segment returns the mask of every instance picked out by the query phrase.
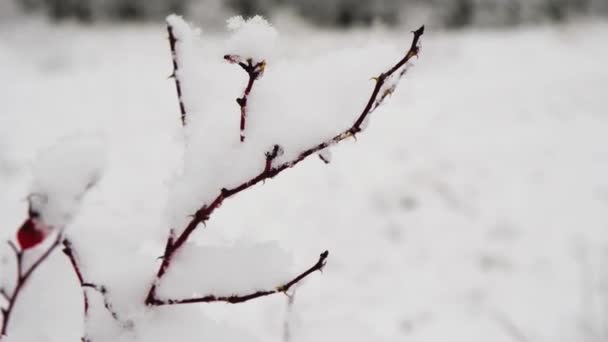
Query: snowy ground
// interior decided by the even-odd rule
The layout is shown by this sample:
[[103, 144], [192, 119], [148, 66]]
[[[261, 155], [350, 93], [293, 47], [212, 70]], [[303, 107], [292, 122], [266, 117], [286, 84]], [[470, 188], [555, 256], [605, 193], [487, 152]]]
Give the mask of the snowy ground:
[[[226, 203], [199, 237], [200, 241], [222, 241], [244, 238], [259, 240], [275, 239], [294, 254], [296, 270], [309, 266], [324, 248], [332, 252], [324, 275], [314, 275], [298, 290], [290, 326], [293, 341], [608, 341], [608, 109], [607, 24], [598, 23], [564, 27], [525, 29], [514, 31], [444, 33], [426, 32], [422, 57], [394, 96], [356, 143], [348, 142], [333, 150], [333, 162], [328, 167], [315, 158]], [[99, 200], [84, 204], [107, 211], [108, 221], [96, 224], [144, 225], [165, 208], [167, 179], [179, 155], [175, 132], [180, 128], [173, 82], [166, 80], [171, 68], [164, 28], [126, 26], [98, 28], [67, 26], [61, 28], [37, 25], [0, 28], [0, 74], [3, 80], [0, 93], [0, 225], [3, 237], [13, 232], [25, 215], [25, 197], [30, 176], [28, 166], [38, 152], [65, 134], [97, 128], [109, 134], [110, 153], [107, 178]], [[285, 317], [286, 297], [278, 296], [240, 305], [210, 305], [202, 308], [217, 320], [244, 327], [261, 341], [281, 341]], [[332, 48], [381, 43], [408, 46], [410, 35], [376, 29], [369, 32], [331, 33], [300, 31], [284, 34], [282, 40], [293, 39], [289, 53], [318, 55]], [[86, 226], [87, 208], [77, 223]], [[69, 304], [78, 307], [78, 293]]]

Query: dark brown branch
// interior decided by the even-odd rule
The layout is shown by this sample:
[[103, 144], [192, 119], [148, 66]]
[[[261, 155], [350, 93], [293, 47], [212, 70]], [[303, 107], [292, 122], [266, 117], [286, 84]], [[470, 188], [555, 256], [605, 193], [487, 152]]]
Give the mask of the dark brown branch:
[[268, 152], [265, 153], [266, 161], [264, 170], [267, 172], [271, 170], [272, 168], [272, 164], [275, 159], [280, 156], [284, 153], [282, 148], [278, 145], [274, 145], [272, 150]]
[[173, 32], [173, 27], [167, 22], [167, 28], [172, 56], [173, 71], [171, 77], [174, 79], [179, 103], [181, 118], [182, 125], [185, 126], [186, 124], [186, 111], [184, 103], [182, 99], [182, 93], [181, 84], [178, 75], [178, 71], [179, 67], [177, 59], [177, 53], [176, 46], [177, 40]]
[[110, 300], [109, 300], [107, 288], [103, 286], [91, 283], [83, 282], [82, 285], [83, 289], [88, 288], [92, 289], [98, 292], [103, 298], [104, 306], [113, 318], [115, 320], [119, 322], [126, 327], [131, 324], [123, 320], [122, 320], [117, 312], [113, 307]]
[[242, 62], [239, 56], [229, 55], [225, 55], [224, 59], [230, 63], [237, 64], [248, 74], [248, 83], [243, 93], [242, 97], [235, 99], [240, 108], [240, 141], [244, 142], [245, 138], [245, 134], [247, 111], [247, 104], [249, 95], [254, 85], [255, 81], [261, 77], [264, 71], [266, 64], [265, 60], [254, 65], [251, 58], [247, 59], [246, 62]]
[[63, 242], [64, 247], [62, 251], [68, 258], [71, 264], [78, 279], [80, 285], [82, 289], [83, 298], [84, 312], [85, 316], [89, 315], [88, 314], [89, 308], [89, 301], [87, 293], [83, 286], [85, 283], [82, 273], [81, 268], [78, 262], [74, 251], [73, 246], [70, 240], [66, 238]]
[[7, 331], [12, 311], [20, 293], [29, 278], [33, 273], [51, 254], [58, 246], [61, 242], [63, 238], [61, 233], [59, 233], [54, 241], [30, 267], [30, 268], [24, 271], [23, 264], [23, 257], [26, 251], [18, 249], [10, 240], [9, 245], [15, 254], [17, 267], [17, 277], [15, 287], [9, 297], [8, 301], [8, 305], [6, 309], [2, 309], [2, 329], [0, 332], [0, 336], [5, 336]]
[[4, 299], [7, 301], [11, 300], [10, 299], [10, 297], [7, 292], [4, 288], [1, 288], [0, 290], [0, 294], [3, 298]]
[[295, 300], [295, 289], [292, 294], [287, 296], [287, 301], [285, 317], [283, 324], [283, 342], [287, 342], [291, 341], [292, 334], [291, 327], [291, 316], [293, 312], [293, 308]]
[[279, 293], [285, 293], [296, 284], [308, 276], [316, 271], [321, 271], [326, 264], [326, 260], [330, 252], [326, 251], [321, 253], [317, 262], [311, 267], [290, 281], [284, 284], [278, 286], [274, 289], [270, 290], [258, 291], [244, 295], [218, 296], [212, 295], [208, 295], [201, 297], [182, 299], [155, 299], [149, 304], [157, 306], [182, 304], [199, 303], [221, 302], [225, 302], [233, 304], [240, 303], [266, 296]]
[[[366, 105], [351, 127], [331, 138], [307, 149], [300, 153], [295, 159], [273, 166], [274, 157], [269, 159], [268, 152], [262, 172], [250, 179], [231, 189], [223, 188], [214, 200], [209, 204], [205, 204], [201, 207], [182, 231], [180, 235], [166, 249], [160, 266], [146, 298], [146, 304], [151, 305], [155, 303], [155, 292], [157, 284], [163, 277], [170, 266], [174, 254], [182, 247], [199, 224], [206, 222], [214, 211], [221, 206], [224, 200], [263, 181], [272, 178], [283, 171], [296, 165], [308, 157], [342, 141], [350, 137], [354, 137], [361, 131], [361, 127], [364, 122], [377, 106], [376, 104], [381, 90], [387, 79], [404, 67], [412, 58], [418, 56], [420, 50], [419, 41], [424, 32], [424, 26], [413, 32], [414, 37], [410, 48], [403, 58], [387, 71], [375, 78], [376, 82], [375, 86]], [[225, 56], [226, 59], [232, 62], [239, 62], [235, 56]]]
[[77, 277], [83, 293], [84, 311], [85, 317], [88, 316], [90, 305], [88, 294], [86, 290], [88, 288], [96, 289], [103, 297], [105, 307], [114, 319], [124, 324], [124, 322], [120, 320], [118, 315], [112, 306], [107, 294], [107, 289], [103, 286], [94, 284], [90, 282], [86, 282], [83, 275], [82, 270], [72, 243], [69, 239], [63, 239], [63, 252], [68, 258], [72, 266]]

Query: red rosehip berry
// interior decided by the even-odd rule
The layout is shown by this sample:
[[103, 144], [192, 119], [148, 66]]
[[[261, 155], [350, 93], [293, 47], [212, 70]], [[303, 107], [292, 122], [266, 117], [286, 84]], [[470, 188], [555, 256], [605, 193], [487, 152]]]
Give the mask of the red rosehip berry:
[[20, 246], [24, 250], [29, 249], [34, 247], [42, 242], [48, 234], [46, 228], [45, 230], [44, 225], [40, 224], [35, 218], [28, 218], [22, 225], [17, 232], [17, 240]]

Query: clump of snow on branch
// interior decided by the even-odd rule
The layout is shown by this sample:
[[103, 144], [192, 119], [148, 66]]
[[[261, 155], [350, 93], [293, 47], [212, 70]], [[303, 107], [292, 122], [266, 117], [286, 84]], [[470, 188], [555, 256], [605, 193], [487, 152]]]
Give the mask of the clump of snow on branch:
[[192, 26], [185, 21], [181, 16], [175, 15], [171, 15], [167, 17], [166, 21], [169, 28], [176, 41], [175, 48], [175, 55], [171, 56], [178, 59], [177, 61], [180, 67], [179, 73], [182, 73], [178, 76], [186, 77], [189, 75], [187, 70], [188, 66], [198, 63], [197, 61], [192, 59], [196, 56], [196, 44], [191, 44], [201, 37], [202, 33], [201, 29]]
[[46, 225], [60, 229], [71, 221], [78, 209], [85, 192], [96, 184], [101, 176], [106, 156], [103, 139], [97, 136], [83, 136], [79, 135], [64, 138], [48, 149], [41, 153], [33, 168], [33, 181], [29, 197], [30, 207]]
[[[234, 31], [231, 39], [234, 50], [221, 50], [216, 47], [209, 47], [204, 51], [190, 49], [196, 56], [182, 59], [184, 69], [193, 70], [182, 83], [185, 95], [183, 99], [188, 112], [183, 173], [172, 182], [169, 212], [172, 227], [182, 227], [202, 204], [209, 203], [217, 196], [222, 187], [232, 188], [260, 173], [265, 167], [265, 154], [276, 144], [285, 152], [272, 163], [276, 164], [294, 159], [304, 150], [330, 138], [352, 126], [366, 104], [374, 84], [370, 78], [377, 76], [403, 57], [403, 51], [392, 45], [377, 44], [374, 49], [337, 49], [320, 56], [309, 56], [305, 58], [287, 58], [280, 55], [266, 64], [264, 76], [256, 81], [247, 104], [247, 140], [242, 144], [239, 139], [240, 106], [234, 101], [242, 96], [248, 76], [238, 65], [230, 64], [223, 59], [224, 54], [240, 54], [267, 61], [264, 48], [264, 42], [275, 40], [274, 30], [260, 18], [247, 20], [235, 18], [229, 22]], [[200, 43], [191, 35], [185, 35], [180, 44], [195, 46]], [[278, 38], [276, 52], [282, 51]]]
[[[155, 199], [128, 197], [131, 184], [118, 176], [124, 176], [114, 164], [109, 165], [98, 205], [88, 206], [86, 215], [76, 215], [85, 192], [100, 179], [104, 163], [103, 142], [96, 137], [70, 137], [44, 152], [34, 168], [30, 200], [31, 208], [47, 224], [61, 229], [69, 223], [80, 228], [67, 232], [82, 270], [84, 281], [96, 286], [86, 287], [90, 307], [84, 327], [84, 336], [92, 341], [155, 341], [252, 340], [205, 318], [197, 305], [164, 305], [176, 300], [208, 295], [219, 296], [245, 295], [258, 291], [282, 291], [276, 287], [283, 285], [310, 265], [298, 265], [298, 271], [291, 267], [291, 256], [274, 243], [236, 242], [220, 246], [197, 245], [202, 225], [171, 258], [162, 257], [167, 236], [179, 237], [194, 215], [213, 202], [224, 189], [233, 189], [274, 166], [294, 160], [305, 150], [324, 142], [352, 127], [366, 104], [374, 85], [370, 78], [378, 75], [404, 56], [396, 47], [376, 44], [374, 49], [339, 49], [304, 58], [280, 58], [282, 49], [277, 31], [262, 17], [247, 19], [236, 17], [229, 20], [230, 37], [223, 44], [207, 38], [177, 15], [167, 17], [172, 46], [173, 75], [181, 87], [181, 100], [187, 114], [183, 138], [183, 165], [175, 165], [169, 180], [159, 179], [164, 188]], [[247, 140], [240, 141], [239, 123], [241, 110], [235, 100], [242, 97], [248, 80], [248, 74], [237, 64], [226, 62], [224, 55], [235, 55], [244, 63], [250, 58], [254, 64], [265, 60], [264, 76], [256, 79], [247, 102]], [[152, 284], [158, 285], [156, 296], [163, 306], [157, 308], [145, 298]], [[164, 260], [173, 260], [164, 277], [155, 274]], [[55, 253], [60, 267], [71, 267], [60, 253]], [[326, 162], [331, 160], [329, 149], [317, 153]], [[74, 307], [82, 308], [78, 288]], [[270, 151], [280, 151], [272, 159], [268, 159]], [[15, 269], [9, 261], [2, 266], [7, 269]], [[163, 200], [168, 196], [165, 212]], [[315, 155], [311, 162], [320, 162]]]
[[275, 46], [278, 35], [277, 31], [267, 20], [260, 16], [256, 16], [246, 20], [241, 16], [236, 16], [231, 18], [227, 21], [228, 29], [232, 31], [231, 36], [226, 44], [226, 54], [238, 56], [245, 60], [250, 58], [255, 62], [272, 59], [275, 52]]
[[229, 246], [196, 246], [192, 244], [188, 245], [176, 258], [173, 265], [168, 272], [166, 281], [159, 288], [161, 296], [167, 296], [185, 298], [191, 297], [193, 292], [199, 295], [213, 294], [219, 296], [228, 296], [236, 294], [247, 294], [255, 291], [272, 289], [288, 281], [294, 274], [289, 272], [291, 270], [292, 260], [290, 254], [285, 251], [275, 242], [251, 243], [237, 242]]

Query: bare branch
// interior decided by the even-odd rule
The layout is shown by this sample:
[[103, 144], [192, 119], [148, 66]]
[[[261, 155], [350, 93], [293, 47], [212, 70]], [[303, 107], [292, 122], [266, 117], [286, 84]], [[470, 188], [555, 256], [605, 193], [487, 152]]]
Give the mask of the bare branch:
[[287, 301], [285, 317], [283, 324], [283, 342], [290, 342], [291, 340], [292, 334], [291, 317], [293, 313], [293, 308], [295, 300], [295, 290], [292, 294], [287, 296]]
[[88, 294], [86, 289], [90, 288], [95, 290], [103, 296], [104, 306], [113, 318], [117, 321], [126, 326], [126, 323], [122, 320], [114, 309], [107, 295], [107, 290], [105, 286], [94, 284], [90, 282], [85, 282], [82, 270], [72, 243], [69, 239], [63, 239], [63, 252], [68, 258], [74, 270], [82, 289], [84, 306], [84, 313], [85, 317], [88, 316], [90, 305]]
[[18, 249], [10, 240], [9, 245], [13, 250], [15, 252], [17, 264], [17, 281], [8, 301], [8, 307], [2, 310], [2, 329], [0, 332], [0, 336], [5, 336], [7, 331], [12, 311], [20, 293], [29, 278], [38, 267], [48, 258], [61, 242], [63, 238], [62, 234], [58, 232], [57, 236], [53, 242], [43, 254], [24, 272], [22, 260], [23, 260], [23, 256], [26, 251]]
[[83, 296], [84, 312], [85, 316], [89, 315], [88, 314], [89, 308], [89, 301], [87, 293], [83, 286], [85, 282], [82, 273], [81, 268], [78, 262], [74, 251], [72, 242], [67, 238], [63, 240], [63, 245], [64, 247], [62, 251], [68, 258], [72, 266], [80, 284], [82, 289]]
[[241, 295], [222, 296], [208, 295], [201, 297], [182, 299], [155, 299], [148, 305], [153, 305], [157, 306], [183, 304], [219, 302], [225, 302], [233, 304], [246, 302], [257, 298], [279, 293], [286, 293], [293, 286], [308, 276], [316, 271], [321, 271], [326, 264], [326, 260], [330, 252], [326, 251], [321, 253], [317, 262], [311, 267], [290, 281], [271, 290], [257, 291], [249, 294]]
[[83, 282], [82, 285], [83, 289], [88, 288], [92, 289], [98, 292], [103, 298], [104, 306], [113, 318], [115, 320], [122, 324], [125, 328], [131, 325], [131, 323], [121, 319], [118, 313], [113, 307], [108, 295], [108, 289], [104, 286], [91, 283]]
[[[211, 203], [202, 205], [186, 226], [165, 251], [155, 279], [151, 284], [145, 303], [152, 306], [156, 301], [155, 294], [156, 287], [170, 266], [173, 256], [184, 244], [195, 230], [199, 224], [206, 222], [214, 211], [221, 206], [224, 200], [263, 181], [272, 178], [283, 171], [296, 165], [311, 155], [315, 154], [348, 138], [354, 137], [362, 130], [361, 126], [367, 118], [378, 106], [386, 96], [380, 93], [387, 80], [400, 70], [399, 77], [405, 73], [402, 69], [410, 60], [418, 55], [420, 51], [420, 39], [424, 32], [424, 25], [413, 33], [414, 36], [410, 47], [405, 56], [387, 71], [374, 78], [376, 82], [375, 86], [366, 105], [352, 126], [332, 138], [310, 147], [299, 154], [296, 158], [277, 165], [271, 165], [275, 157], [271, 158], [267, 152], [263, 172], [233, 188], [223, 188]], [[247, 65], [239, 61], [238, 57], [229, 55], [224, 58], [231, 62]]]
[[[16, 257], [18, 262], [18, 266], [20, 265], [21, 253], [19, 249], [14, 243], [14, 242], [9, 240], [7, 242], [9, 246], [14, 253]], [[20, 277], [20, 272], [19, 275]]]
[[244, 143], [245, 137], [246, 118], [247, 116], [247, 107], [248, 97], [254, 85], [255, 81], [261, 77], [265, 69], [266, 63], [264, 60], [255, 64], [254, 66], [252, 58], [247, 59], [246, 62], [242, 62], [240, 56], [229, 55], [225, 55], [224, 59], [230, 63], [237, 64], [248, 74], [248, 83], [243, 93], [242, 97], [235, 99], [240, 108], [240, 141]]
[[178, 76], [179, 64], [178, 66], [177, 53], [176, 46], [177, 40], [173, 32], [173, 27], [167, 22], [167, 28], [169, 39], [170, 46], [172, 55], [173, 71], [170, 77], [174, 79], [179, 103], [181, 118], [182, 125], [185, 126], [186, 124], [186, 111], [184, 103], [182, 99], [182, 93], [181, 84]]
[[7, 301], [11, 300], [10, 299], [10, 297], [7, 292], [6, 289], [2, 288], [0, 288], [0, 295]]

